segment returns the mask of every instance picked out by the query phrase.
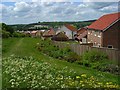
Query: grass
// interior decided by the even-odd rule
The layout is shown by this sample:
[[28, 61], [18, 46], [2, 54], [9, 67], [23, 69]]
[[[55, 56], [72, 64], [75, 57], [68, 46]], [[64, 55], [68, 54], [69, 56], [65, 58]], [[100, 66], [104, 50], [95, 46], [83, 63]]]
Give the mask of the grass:
[[36, 49], [37, 42], [38, 43], [42, 41], [38, 38], [10, 38], [8, 39], [3, 39], [2, 52], [3, 50], [3, 57], [8, 57], [13, 54], [21, 57], [26, 56], [32, 56], [32, 57], [37, 59], [39, 61], [50, 63], [52, 67], [55, 67], [59, 69], [63, 69], [62, 68], [67, 66], [68, 67], [68, 71], [69, 70], [73, 69], [76, 73], [77, 71], [77, 74], [82, 74], [84, 73], [88, 75], [89, 76], [93, 76], [99, 80], [103, 82], [111, 81], [111, 82], [115, 83], [119, 83], [118, 81], [118, 77], [119, 76], [108, 73], [102, 72], [95, 70], [82, 66], [80, 66], [75, 63], [70, 63], [66, 61], [63, 61], [55, 59], [46, 55], [45, 55]]

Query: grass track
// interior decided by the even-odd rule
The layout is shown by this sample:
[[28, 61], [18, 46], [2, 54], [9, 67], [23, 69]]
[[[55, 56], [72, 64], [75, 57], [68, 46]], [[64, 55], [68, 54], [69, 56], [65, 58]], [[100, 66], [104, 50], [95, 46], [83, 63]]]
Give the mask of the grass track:
[[99, 72], [96, 70], [95, 70], [85, 67], [80, 66], [75, 63], [71, 63], [64, 61], [55, 59], [51, 57], [47, 56], [40, 52], [35, 48], [36, 44], [40, 42], [41, 40], [38, 38], [11, 38], [7, 39], [3, 39], [3, 44], [2, 49], [3, 53], [3, 57], [7, 57], [11, 55], [12, 54], [23, 57], [24, 56], [31, 56], [35, 58], [40, 61], [44, 61], [50, 63], [52, 63], [50, 64], [54, 67], [56, 63], [58, 69], [59, 68], [64, 68], [62, 67], [68, 66], [69, 69], [73, 69], [75, 71], [79, 74], [85, 73], [91, 76], [91, 75], [97, 78], [98, 80], [103, 81], [110, 81], [114, 82], [119, 83], [118, 81], [118, 77], [115, 75], [114, 75], [107, 73]]

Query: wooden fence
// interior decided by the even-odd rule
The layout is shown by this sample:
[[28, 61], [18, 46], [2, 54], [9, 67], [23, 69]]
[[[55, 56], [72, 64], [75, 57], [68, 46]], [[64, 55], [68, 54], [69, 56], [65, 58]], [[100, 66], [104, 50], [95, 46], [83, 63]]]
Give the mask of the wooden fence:
[[111, 49], [105, 48], [91, 47], [87, 45], [82, 45], [74, 43], [68, 44], [70, 43], [61, 42], [53, 41], [54, 45], [59, 46], [57, 47], [62, 48], [69, 47], [71, 50], [79, 55], [81, 55], [87, 51], [94, 50], [103, 52], [107, 54], [110, 60], [115, 60], [113, 61], [118, 62], [120, 59], [120, 50]]

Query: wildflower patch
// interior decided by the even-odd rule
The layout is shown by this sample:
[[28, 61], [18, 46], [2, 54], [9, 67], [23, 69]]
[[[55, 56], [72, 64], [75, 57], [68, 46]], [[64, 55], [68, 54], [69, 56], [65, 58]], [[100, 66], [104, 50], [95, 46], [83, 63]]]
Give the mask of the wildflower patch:
[[89, 77], [88, 75], [84, 73], [80, 75], [79, 75], [75, 72], [72, 70], [68, 70], [68, 67], [63, 67], [63, 69], [57, 69], [56, 67], [52, 67], [51, 64], [50, 64], [46, 62], [40, 62], [35, 59], [32, 57], [20, 57], [12, 55], [12, 56], [5, 58], [3, 58], [3, 62], [2, 66], [3, 68], [2, 73], [3, 79], [2, 77], [3, 85], [3, 89], [8, 88], [119, 88], [119, 85], [115, 84], [111, 83], [113, 82], [108, 82], [104, 83], [99, 81], [95, 78], [93, 76]]

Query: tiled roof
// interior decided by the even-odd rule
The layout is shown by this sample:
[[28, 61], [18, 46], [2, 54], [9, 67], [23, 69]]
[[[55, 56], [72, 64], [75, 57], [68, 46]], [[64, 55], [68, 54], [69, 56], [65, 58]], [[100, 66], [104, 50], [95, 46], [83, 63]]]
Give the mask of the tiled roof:
[[43, 33], [43, 36], [51, 36], [55, 35], [55, 31], [52, 29], [48, 30]]
[[37, 31], [31, 31], [31, 34], [33, 34], [37, 33]]
[[84, 32], [77, 37], [78, 40], [80, 40], [86, 36], [87, 35], [87, 31]]
[[119, 12], [117, 13], [116, 13], [104, 15], [98, 19], [98, 20], [94, 22], [90, 25], [89, 24], [88, 29], [102, 30], [103, 30], [109, 26], [117, 20], [120, 19], [120, 12]]
[[66, 27], [70, 30], [74, 32], [78, 31], [77, 30], [74, 26], [67, 24], [65, 24], [65, 28]]
[[87, 29], [86, 28], [82, 28], [78, 30], [77, 33], [77, 37], [75, 37], [79, 40], [80, 40], [86, 36], [87, 34]]
[[85, 28], [81, 28], [77, 31], [77, 35], [79, 35], [85, 32], [86, 31], [88, 30]]
[[55, 35], [55, 31], [51, 28], [48, 33], [50, 35]]

